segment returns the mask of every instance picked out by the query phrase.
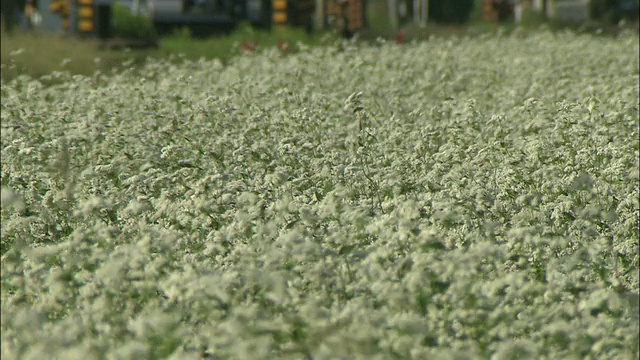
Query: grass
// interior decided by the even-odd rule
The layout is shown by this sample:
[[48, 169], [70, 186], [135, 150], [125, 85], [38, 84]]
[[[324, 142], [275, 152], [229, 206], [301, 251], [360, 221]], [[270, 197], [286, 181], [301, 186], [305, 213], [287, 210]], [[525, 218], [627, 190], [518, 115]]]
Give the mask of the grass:
[[197, 59], [201, 57], [210, 58], [226, 59], [241, 52], [243, 42], [257, 42], [260, 47], [276, 47], [280, 39], [290, 44], [290, 51], [298, 51], [297, 43], [302, 43], [313, 46], [331, 42], [336, 37], [329, 33], [308, 33], [301, 29], [291, 28], [270, 31], [254, 29], [247, 24], [240, 24], [235, 31], [228, 35], [211, 37], [202, 39], [193, 39], [186, 28], [160, 39], [160, 48], [164, 53], [183, 54], [190, 59]]
[[157, 54], [157, 51], [144, 50], [140, 51], [111, 51], [101, 49], [99, 42], [93, 39], [81, 39], [68, 36], [35, 34], [31, 33], [14, 33], [10, 35], [3, 32], [1, 36], [1, 53], [2, 78], [8, 80], [24, 74], [37, 78], [55, 71], [68, 71], [75, 74], [91, 75], [97, 71], [104, 71], [115, 67], [122, 62], [132, 58], [142, 59], [147, 56]]
[[289, 52], [297, 52], [299, 43], [313, 46], [333, 41], [336, 37], [329, 33], [319, 33], [309, 34], [302, 30], [289, 28], [271, 31], [253, 29], [241, 23], [234, 32], [228, 35], [199, 39], [192, 38], [186, 28], [160, 38], [156, 49], [135, 49], [125, 48], [114, 50], [106, 49], [99, 40], [88, 38], [82, 39], [69, 36], [36, 34], [31, 32], [17, 32], [9, 35], [3, 31], [1, 35], [1, 59], [3, 79], [10, 80], [24, 73], [37, 78], [55, 71], [68, 71], [74, 74], [90, 76], [97, 71], [106, 72], [118, 67], [126, 61], [132, 60], [136, 63], [143, 63], [147, 57], [162, 58], [174, 54], [183, 54], [185, 58], [195, 60], [203, 57], [209, 59], [217, 58], [225, 61], [242, 52], [242, 44], [257, 42], [261, 48], [275, 47], [281, 39], [289, 45]]

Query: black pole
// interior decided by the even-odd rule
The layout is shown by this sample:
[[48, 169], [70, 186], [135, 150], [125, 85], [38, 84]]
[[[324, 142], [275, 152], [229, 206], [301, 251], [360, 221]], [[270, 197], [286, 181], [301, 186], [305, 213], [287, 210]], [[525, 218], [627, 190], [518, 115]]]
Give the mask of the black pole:
[[2, 19], [2, 24], [4, 28], [7, 33], [12, 33], [15, 23], [15, 17], [17, 9], [17, 4], [15, 0], [0, 0], [1, 5]]
[[95, 33], [98, 38], [103, 40], [111, 38], [111, 19], [112, 15], [111, 10], [111, 3], [107, 1], [96, 1], [94, 4], [94, 14]]

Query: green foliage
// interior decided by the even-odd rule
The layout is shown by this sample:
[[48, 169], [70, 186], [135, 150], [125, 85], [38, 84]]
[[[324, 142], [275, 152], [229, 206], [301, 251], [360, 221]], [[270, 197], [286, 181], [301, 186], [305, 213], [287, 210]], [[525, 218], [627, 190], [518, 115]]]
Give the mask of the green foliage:
[[591, 19], [603, 21], [610, 24], [617, 24], [621, 19], [632, 20], [638, 20], [638, 0], [591, 0], [589, 3], [589, 11]]
[[226, 61], [232, 56], [240, 54], [243, 49], [243, 44], [257, 44], [257, 50], [276, 48], [280, 39], [289, 45], [288, 53], [294, 53], [299, 51], [301, 47], [322, 45], [331, 43], [336, 40], [336, 36], [316, 34], [309, 34], [301, 28], [286, 28], [280, 31], [276, 30], [271, 31], [253, 28], [247, 23], [240, 23], [232, 33], [224, 36], [217, 36], [204, 39], [192, 38], [189, 29], [185, 27], [174, 31], [171, 35], [161, 38], [160, 43], [163, 52], [170, 54], [180, 54], [192, 60], [196, 60], [202, 57], [209, 58], [216, 58]]
[[550, 358], [633, 359], [638, 357], [638, 218], [639, 204], [638, 43], [635, 34], [609, 38], [545, 32], [529, 36], [519, 33], [470, 39], [451, 38], [400, 46], [382, 41], [371, 47], [343, 41], [286, 55], [272, 47], [232, 58], [227, 66], [216, 60], [150, 59], [143, 67], [102, 74], [101, 81], [64, 72], [49, 74], [58, 84], [44, 87], [44, 80], [21, 76], [11, 81], [2, 80], [0, 291], [2, 358], [348, 359], [527, 359]]
[[133, 14], [127, 7], [116, 2], [111, 3], [112, 9], [112, 35], [119, 38], [132, 39], [153, 39], [157, 37], [156, 31], [151, 21], [146, 16]]
[[532, 9], [526, 9], [522, 11], [522, 15], [521, 20], [519, 25], [530, 28], [536, 28], [548, 22], [543, 13], [539, 11]]
[[440, 23], [450, 23], [461, 24], [466, 22], [470, 19], [474, 6], [474, 0], [429, 0], [429, 18]]

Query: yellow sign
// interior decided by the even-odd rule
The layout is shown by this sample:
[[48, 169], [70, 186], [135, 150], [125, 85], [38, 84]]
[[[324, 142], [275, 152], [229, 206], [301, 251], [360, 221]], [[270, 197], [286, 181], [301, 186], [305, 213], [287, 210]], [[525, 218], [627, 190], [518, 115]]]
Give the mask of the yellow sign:
[[279, 10], [286, 10], [287, 6], [287, 0], [273, 0], [273, 5], [272, 7], [274, 11]]
[[55, 0], [50, 3], [50, 8], [51, 12], [60, 14], [60, 15], [64, 16], [68, 16], [70, 12], [71, 3], [67, 0]]
[[92, 19], [93, 17], [93, 8], [91, 7], [80, 7], [78, 10], [78, 14], [80, 18], [85, 19]]
[[287, 16], [286, 12], [274, 12], [272, 18], [274, 23], [277, 24], [282, 24], [286, 23], [287, 17]]
[[78, 25], [77, 27], [79, 31], [84, 32], [89, 32], [93, 31], [93, 21], [91, 20], [86, 20], [82, 19], [78, 21]]

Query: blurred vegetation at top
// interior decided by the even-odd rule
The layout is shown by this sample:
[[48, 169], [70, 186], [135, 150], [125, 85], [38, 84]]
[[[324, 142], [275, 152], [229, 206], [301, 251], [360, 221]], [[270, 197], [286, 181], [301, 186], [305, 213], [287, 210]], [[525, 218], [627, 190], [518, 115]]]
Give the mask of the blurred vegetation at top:
[[[194, 36], [189, 28], [184, 27], [159, 35], [146, 17], [132, 15], [125, 7], [116, 4], [112, 8], [112, 39], [106, 41], [91, 37], [81, 37], [64, 34], [47, 34], [33, 30], [14, 30], [9, 33], [2, 25], [0, 58], [2, 79], [8, 81], [24, 73], [37, 78], [55, 71], [68, 71], [74, 74], [93, 76], [101, 72], [118, 71], [121, 67], [143, 64], [147, 57], [157, 58], [180, 57], [196, 60], [200, 58], [218, 58], [224, 63], [235, 56], [277, 46], [283, 55], [299, 51], [300, 45], [313, 46], [332, 44], [340, 39], [341, 34], [333, 29], [308, 32], [301, 28], [289, 28], [270, 30], [252, 28], [248, 23], [240, 22], [232, 31], [204, 37]], [[584, 32], [607, 36], [626, 31], [638, 32], [638, 17], [629, 22], [610, 10], [612, 2], [608, 0], [590, 0], [590, 13], [600, 14], [594, 19], [580, 23], [564, 23], [547, 19], [541, 13], [529, 10], [522, 13], [518, 25], [512, 19], [495, 23], [484, 21], [482, 12], [483, 0], [443, 0], [445, 4], [453, 5], [460, 13], [451, 15], [448, 9], [430, 6], [429, 21], [426, 26], [420, 26], [409, 20], [393, 25], [389, 19], [387, 0], [370, 0], [365, 13], [367, 26], [356, 33], [351, 41], [373, 42], [382, 38], [389, 41], [406, 42], [427, 40], [431, 37], [468, 36], [497, 33], [507, 34], [517, 29], [520, 34], [539, 31], [541, 27], [554, 30]], [[448, 13], [448, 18], [442, 19]]]

